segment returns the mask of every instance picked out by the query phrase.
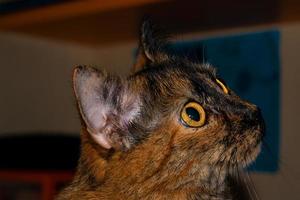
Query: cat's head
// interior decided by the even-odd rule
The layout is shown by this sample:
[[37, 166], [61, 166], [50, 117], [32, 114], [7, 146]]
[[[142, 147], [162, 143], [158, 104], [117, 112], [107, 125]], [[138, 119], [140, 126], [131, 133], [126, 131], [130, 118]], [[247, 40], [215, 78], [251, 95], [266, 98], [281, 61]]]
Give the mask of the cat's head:
[[171, 136], [172, 141], [167, 144], [162, 142], [158, 145], [169, 145], [173, 152], [179, 154], [178, 159], [184, 159], [183, 156], [203, 160], [209, 164], [228, 163], [235, 165], [245, 166], [255, 159], [259, 152], [264, 129], [263, 120], [258, 107], [240, 98], [218, 77], [214, 68], [210, 65], [192, 62], [188, 58], [172, 54], [169, 49], [169, 43], [165, 37], [161, 36], [155, 27], [150, 22], [144, 22], [141, 29], [140, 46], [136, 64], [133, 68], [133, 73], [126, 80], [117, 76], [108, 74], [101, 70], [89, 67], [79, 67], [75, 68], [73, 77], [75, 94], [77, 99], [81, 115], [88, 131], [96, 143], [106, 149], [112, 148], [125, 154], [150, 141], [152, 137], [156, 137], [157, 141], [163, 141], [164, 137]]

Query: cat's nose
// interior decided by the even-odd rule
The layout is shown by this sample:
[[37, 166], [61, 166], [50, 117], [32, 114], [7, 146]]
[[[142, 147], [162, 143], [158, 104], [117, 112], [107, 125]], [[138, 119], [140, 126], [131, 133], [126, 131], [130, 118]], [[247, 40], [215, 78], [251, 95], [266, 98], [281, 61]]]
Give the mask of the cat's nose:
[[255, 108], [254, 110], [250, 110], [250, 111], [246, 113], [246, 117], [249, 121], [258, 122], [259, 122], [263, 119], [262, 116], [260, 108], [256, 107]]
[[250, 109], [249, 110], [249, 111], [245, 113], [243, 121], [246, 125], [250, 127], [253, 126], [260, 127], [260, 129], [264, 131], [265, 127], [264, 119], [263, 118], [260, 108], [259, 108], [255, 106], [254, 108]]

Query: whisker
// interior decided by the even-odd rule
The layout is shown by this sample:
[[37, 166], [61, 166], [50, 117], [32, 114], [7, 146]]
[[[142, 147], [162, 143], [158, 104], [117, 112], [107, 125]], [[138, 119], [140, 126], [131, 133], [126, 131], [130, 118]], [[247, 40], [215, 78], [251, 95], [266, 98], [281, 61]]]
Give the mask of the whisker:
[[261, 199], [258, 194], [252, 179], [249, 174], [248, 172], [243, 173], [245, 174], [246, 178], [247, 178], [249, 183], [250, 183], [250, 186], [252, 190], [250, 190], [254, 193], [255, 199], [261, 200], [259, 199]]
[[[297, 189], [294, 184], [295, 184], [296, 180], [295, 180], [297, 176], [295, 175], [297, 174], [294, 169], [287, 164], [287, 163], [283, 161], [283, 159], [278, 158], [275, 156], [267, 142], [268, 141], [263, 140], [262, 144], [263, 144], [265, 148], [271, 157], [278, 159], [279, 165], [279, 173], [277, 173], [282, 179], [283, 180], [289, 185], [290, 185], [290, 191], [291, 189], [293, 193], [297, 193], [298, 192]], [[276, 159], [271, 159], [274, 160]], [[275, 160], [274, 162], [276, 162]]]
[[[247, 197], [248, 197], [252, 200], [257, 200], [256, 196], [253, 193], [250, 187], [249, 183], [245, 177], [244, 174], [238, 166], [236, 166], [236, 170], [238, 177], [239, 184], [241, 184], [243, 189], [244, 187], [246, 190], [246, 194], [243, 194], [243, 196], [245, 198], [244, 196], [247, 195]], [[245, 192], [244, 190], [243, 193]]]

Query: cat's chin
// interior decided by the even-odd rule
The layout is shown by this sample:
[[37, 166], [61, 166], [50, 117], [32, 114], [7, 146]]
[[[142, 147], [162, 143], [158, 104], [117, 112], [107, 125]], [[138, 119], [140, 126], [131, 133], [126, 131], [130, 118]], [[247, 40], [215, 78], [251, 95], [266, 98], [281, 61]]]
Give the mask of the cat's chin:
[[259, 142], [254, 146], [250, 146], [247, 148], [241, 151], [240, 155], [236, 157], [236, 165], [237, 165], [241, 168], [245, 168], [255, 161], [261, 151], [261, 142]]
[[245, 158], [240, 161], [239, 164], [241, 168], [245, 168], [249, 166], [249, 165], [255, 161], [261, 151], [261, 143], [260, 143], [256, 146], [258, 147], [253, 148], [249, 154], [245, 156]]
[[239, 139], [235, 138], [236, 140], [235, 145], [234, 143], [232, 147], [230, 152], [229, 150], [230, 157], [229, 161], [231, 166], [235, 167], [244, 168], [248, 166], [253, 162], [255, 161], [261, 151], [262, 139], [263, 131], [259, 128], [254, 131], [253, 130], [248, 132], [244, 133], [248, 137], [242, 137], [242, 140], [240, 137]]

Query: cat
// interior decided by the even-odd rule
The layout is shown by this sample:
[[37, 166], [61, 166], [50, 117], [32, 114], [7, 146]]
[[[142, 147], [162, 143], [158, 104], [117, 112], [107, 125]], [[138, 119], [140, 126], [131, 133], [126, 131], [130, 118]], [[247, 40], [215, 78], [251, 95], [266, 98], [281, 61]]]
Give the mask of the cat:
[[169, 47], [171, 43], [166, 35], [150, 21], [144, 21], [141, 26], [140, 41], [137, 60], [132, 69], [132, 74], [125, 79], [96, 68], [84, 66], [79, 66], [74, 69], [73, 76], [73, 87], [82, 123], [81, 138], [81, 153], [76, 173], [73, 181], [57, 196], [56, 200], [63, 200], [134, 199], [188, 199], [192, 200], [201, 199], [236, 199], [230, 184], [230, 177], [234, 171], [245, 167], [253, 161], [259, 153], [264, 130], [264, 123], [259, 107], [241, 99], [218, 77], [214, 67], [208, 64], [199, 63], [190, 60], [186, 57], [173, 54]]

